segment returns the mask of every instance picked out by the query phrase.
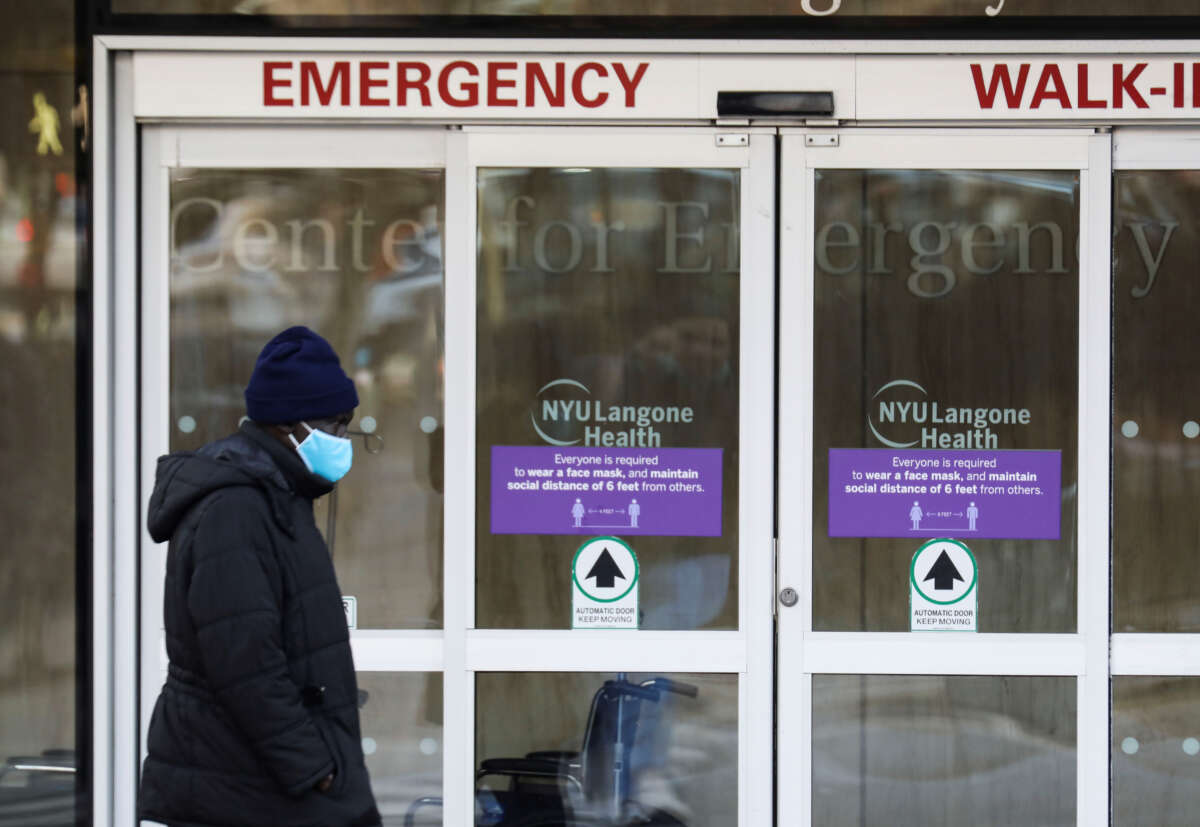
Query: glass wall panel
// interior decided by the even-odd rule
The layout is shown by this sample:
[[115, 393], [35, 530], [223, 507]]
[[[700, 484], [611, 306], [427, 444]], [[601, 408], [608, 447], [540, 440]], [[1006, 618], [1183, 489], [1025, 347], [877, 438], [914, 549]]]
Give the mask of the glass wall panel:
[[358, 445], [355, 466], [333, 496], [318, 500], [318, 524], [329, 533], [328, 506], [337, 507], [333, 547], [342, 592], [357, 598], [358, 628], [420, 628], [441, 626], [443, 331], [442, 223], [444, 179], [442, 171], [389, 169], [219, 170], [177, 169], [171, 173], [170, 322], [171, 350], [170, 413], [172, 450], [191, 450], [234, 431], [245, 411], [242, 393], [259, 350], [274, 334], [291, 325], [306, 324], [330, 340], [356, 384], [361, 402], [352, 428], [372, 434]]
[[692, 827], [730, 827], [737, 824], [738, 684], [736, 675], [688, 674], [518, 673], [479, 673], [476, 678], [477, 824], [678, 825]]
[[1200, 632], [1200, 571], [1192, 563], [1200, 533], [1200, 512], [1193, 506], [1200, 496], [1200, 353], [1192, 345], [1200, 303], [1200, 282], [1195, 277], [1196, 260], [1200, 257], [1200, 170], [1121, 170], [1114, 177], [1114, 315], [1113, 478], [1114, 632]]
[[[374, 794], [385, 827], [430, 827], [442, 824], [441, 808], [430, 803], [426, 807], [421, 800], [442, 796], [442, 771], [443, 679], [441, 673], [399, 672], [359, 672], [358, 677], [360, 695], [365, 694], [360, 716], [363, 748]], [[406, 823], [405, 818], [411, 812], [412, 821]]]
[[655, 629], [729, 629], [737, 626], [739, 261], [740, 171], [716, 169], [494, 169], [479, 171], [476, 520], [477, 626], [562, 629], [571, 625], [570, 569], [573, 556], [587, 536], [620, 535], [633, 547], [640, 565], [640, 626]]
[[992, 827], [1076, 827], [1076, 679], [1069, 677], [814, 675], [813, 684], [813, 824], [822, 827], [837, 825], [888, 825], [892, 827], [956, 827], [967, 824], [986, 824]]
[[1115, 827], [1189, 827], [1196, 823], [1200, 800], [1200, 723], [1196, 712], [1200, 707], [1200, 678], [1154, 677], [1113, 677], [1112, 776]]
[[0, 824], [65, 826], [87, 817], [89, 698], [82, 644], [90, 638], [87, 614], [80, 614], [78, 599], [91, 585], [77, 574], [87, 570], [90, 510], [89, 401], [77, 371], [88, 364], [89, 344], [80, 340], [80, 329], [87, 330], [86, 277], [86, 161], [82, 162], [83, 123], [75, 124], [79, 94], [76, 67], [75, 3], [64, 0], [0, 5], [0, 95], [6, 115], [0, 127], [0, 529], [3, 533], [0, 584]]
[[1076, 508], [1078, 343], [1078, 174], [1045, 171], [817, 170], [815, 232], [813, 624], [820, 631], [909, 631], [909, 563], [922, 542], [935, 537], [955, 537], [972, 550], [978, 565], [978, 627], [980, 632], [1072, 632], [1076, 621]]

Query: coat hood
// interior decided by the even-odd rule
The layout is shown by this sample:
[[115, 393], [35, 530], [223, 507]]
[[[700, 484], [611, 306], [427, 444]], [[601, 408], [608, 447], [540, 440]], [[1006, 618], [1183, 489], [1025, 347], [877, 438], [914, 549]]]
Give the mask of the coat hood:
[[219, 489], [236, 486], [251, 486], [261, 490], [270, 504], [274, 519], [289, 536], [294, 534], [286, 503], [288, 498], [298, 495], [313, 498], [329, 491], [333, 487], [306, 471], [298, 457], [289, 457], [281, 445], [276, 451], [271, 439], [252, 423], [245, 423], [239, 433], [207, 445], [196, 452], [178, 452], [160, 457], [157, 464], [155, 485], [148, 507], [148, 526], [151, 537], [157, 542], [169, 540], [180, 523], [196, 503]]

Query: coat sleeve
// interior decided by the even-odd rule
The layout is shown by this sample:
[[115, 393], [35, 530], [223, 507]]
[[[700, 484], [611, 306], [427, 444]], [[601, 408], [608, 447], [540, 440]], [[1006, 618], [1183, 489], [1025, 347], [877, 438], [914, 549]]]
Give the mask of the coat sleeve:
[[336, 768], [329, 748], [302, 702], [300, 690], [290, 675], [282, 641], [282, 578], [270, 549], [266, 508], [235, 493], [219, 495], [199, 519], [193, 547], [194, 565], [187, 592], [188, 610], [196, 631], [201, 662], [212, 691], [256, 751], [258, 757], [287, 794], [299, 797]]

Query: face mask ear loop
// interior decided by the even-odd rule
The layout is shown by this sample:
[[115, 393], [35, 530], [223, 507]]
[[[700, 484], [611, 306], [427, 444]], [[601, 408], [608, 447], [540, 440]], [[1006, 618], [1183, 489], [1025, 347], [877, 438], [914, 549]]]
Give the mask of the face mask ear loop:
[[[297, 449], [300, 447], [300, 443], [295, 439], [294, 433], [289, 432], [288, 436], [289, 438]], [[310, 434], [314, 431], [307, 423], [302, 421], [301, 423], [308, 431]]]
[[[288, 437], [295, 447], [297, 455], [298, 455], [308, 470], [312, 473], [312, 467], [309, 460], [300, 450], [301, 443], [296, 440], [294, 434], [289, 432]], [[313, 433], [313, 429], [307, 423], [302, 421], [301, 424], [308, 430], [309, 434]]]

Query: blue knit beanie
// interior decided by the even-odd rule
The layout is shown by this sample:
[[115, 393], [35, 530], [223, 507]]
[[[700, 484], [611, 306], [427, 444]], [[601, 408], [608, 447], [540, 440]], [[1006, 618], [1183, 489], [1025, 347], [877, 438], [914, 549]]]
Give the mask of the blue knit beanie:
[[276, 424], [328, 417], [354, 409], [359, 402], [353, 381], [341, 369], [337, 355], [327, 341], [307, 327], [294, 326], [278, 334], [261, 350], [245, 393], [246, 411], [251, 420], [264, 424]]

